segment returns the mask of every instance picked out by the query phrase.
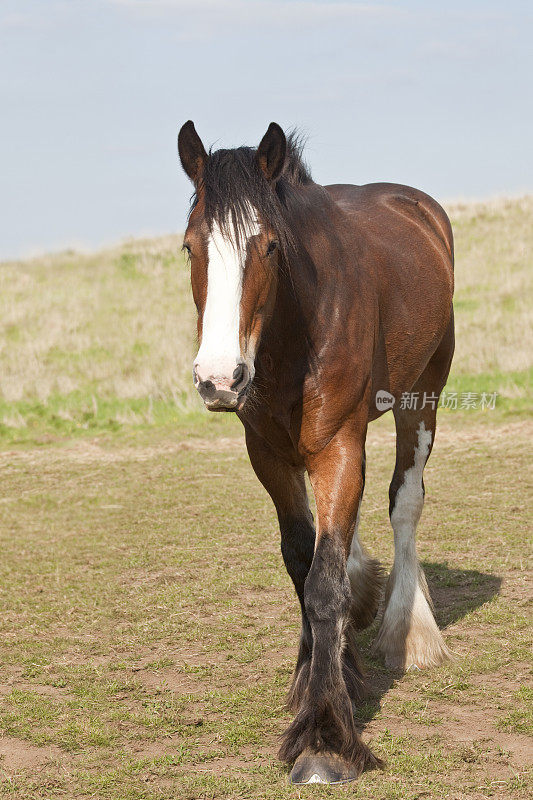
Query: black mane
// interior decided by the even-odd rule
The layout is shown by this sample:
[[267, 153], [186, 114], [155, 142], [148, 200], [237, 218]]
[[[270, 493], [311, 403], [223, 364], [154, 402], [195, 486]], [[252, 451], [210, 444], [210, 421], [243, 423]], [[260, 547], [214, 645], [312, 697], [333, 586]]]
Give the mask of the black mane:
[[[204, 169], [201, 186], [204, 194], [206, 221], [210, 227], [216, 222], [227, 235], [234, 234], [237, 244], [246, 241], [246, 232], [254, 220], [252, 216], [254, 210], [271, 225], [276, 232], [282, 250], [286, 251], [293, 239], [286, 221], [284, 211], [294, 188], [312, 182], [311, 174], [302, 158], [303, 142], [296, 132], [291, 132], [287, 138], [287, 154], [284, 167], [273, 191], [260, 169], [256, 159], [256, 149], [244, 146], [234, 149], [223, 149], [210, 153]], [[193, 199], [193, 208], [196, 202], [196, 195]], [[228, 229], [231, 224], [233, 231]]]

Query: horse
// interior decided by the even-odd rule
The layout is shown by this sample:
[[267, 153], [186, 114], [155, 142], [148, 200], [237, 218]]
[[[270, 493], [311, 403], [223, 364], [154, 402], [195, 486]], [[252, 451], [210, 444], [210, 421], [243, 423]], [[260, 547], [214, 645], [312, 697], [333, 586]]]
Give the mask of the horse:
[[[189, 259], [199, 345], [193, 368], [193, 381], [208, 411], [236, 413], [243, 425], [251, 466], [274, 502], [279, 523], [282, 556], [301, 606], [301, 631], [298, 654], [287, 702], [295, 717], [281, 738], [279, 758], [292, 766], [291, 783], [339, 783], [355, 779], [366, 769], [384, 766], [355, 729], [354, 710], [364, 697], [364, 682], [354, 632], [370, 625], [381, 607], [381, 621], [374, 647], [392, 670], [438, 666], [450, 654], [435, 621], [427, 584], [417, 557], [415, 535], [424, 500], [423, 471], [434, 442], [438, 399], [447, 379], [454, 350], [453, 292], [453, 237], [450, 222], [440, 204], [420, 190], [392, 183], [318, 185], [304, 162], [301, 138], [271, 122], [257, 148], [241, 147], [207, 152], [191, 120], [179, 130], [178, 149], [182, 167], [195, 187], [183, 245]], [[389, 492], [389, 511], [394, 537], [394, 562], [382, 600], [385, 577], [380, 563], [369, 555], [358, 537], [359, 512], [365, 479], [365, 441], [368, 424], [392, 408], [396, 430], [396, 461]], [[304, 473], [308, 474], [316, 504], [316, 527], [309, 505]]]

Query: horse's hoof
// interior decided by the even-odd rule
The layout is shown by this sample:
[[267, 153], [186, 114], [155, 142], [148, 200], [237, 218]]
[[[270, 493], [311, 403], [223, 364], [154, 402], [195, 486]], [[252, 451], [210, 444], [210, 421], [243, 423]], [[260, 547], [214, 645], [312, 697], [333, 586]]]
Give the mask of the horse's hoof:
[[290, 775], [290, 783], [298, 785], [317, 783], [324, 784], [340, 784], [355, 780], [361, 771], [337, 754], [326, 752], [318, 754], [306, 749], [296, 760]]

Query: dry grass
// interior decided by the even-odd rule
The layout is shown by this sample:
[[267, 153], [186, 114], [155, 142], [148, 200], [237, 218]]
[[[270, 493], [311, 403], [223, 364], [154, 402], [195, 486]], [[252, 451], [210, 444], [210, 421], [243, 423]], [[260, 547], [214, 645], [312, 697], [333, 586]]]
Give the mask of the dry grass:
[[456, 238], [456, 297], [457, 349], [454, 362], [454, 373], [463, 375], [520, 372], [530, 369], [532, 364], [533, 310], [533, 196], [521, 198], [452, 206], [449, 210]]
[[150, 241], [134, 241], [109, 250], [87, 255], [69, 252], [28, 261], [2, 264], [0, 270], [0, 365], [0, 396], [7, 401], [30, 399], [48, 400], [53, 395], [67, 396], [74, 391], [99, 398], [161, 397], [189, 391], [191, 354], [194, 346], [195, 318], [186, 265], [179, 251], [180, 239], [176, 236]]
[[[171, 236], [154, 240], [134, 240], [94, 254], [65, 253], [0, 265], [0, 419], [2, 432], [29, 436], [25, 428], [71, 432], [89, 427], [132, 426], [158, 421], [170, 406], [175, 414], [199, 410], [200, 405], [191, 384], [190, 369], [195, 346], [195, 312], [189, 285], [188, 268], [179, 250], [180, 236]], [[509, 397], [524, 397], [527, 393], [527, 370], [531, 368], [532, 268], [533, 197], [469, 205], [456, 205], [449, 208], [455, 230], [457, 290], [456, 297], [457, 349], [451, 382], [453, 388], [497, 391]]]

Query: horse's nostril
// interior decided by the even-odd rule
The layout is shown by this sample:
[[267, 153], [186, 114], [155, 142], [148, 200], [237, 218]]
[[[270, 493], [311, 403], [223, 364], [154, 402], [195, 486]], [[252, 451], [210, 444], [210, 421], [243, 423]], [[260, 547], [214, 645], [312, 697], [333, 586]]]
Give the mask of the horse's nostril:
[[233, 378], [232, 389], [237, 390], [241, 387], [245, 386], [248, 382], [249, 376], [249, 372], [247, 366], [243, 363], [238, 364], [233, 373]]
[[209, 399], [213, 397], [216, 391], [215, 385], [210, 379], [205, 381], [200, 381], [197, 388], [199, 392], [204, 399]]
[[235, 383], [239, 383], [242, 378], [244, 365], [241, 363], [242, 364], [238, 364], [233, 373], [234, 384]]

